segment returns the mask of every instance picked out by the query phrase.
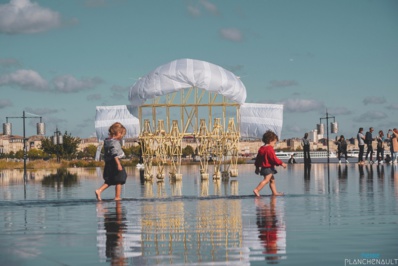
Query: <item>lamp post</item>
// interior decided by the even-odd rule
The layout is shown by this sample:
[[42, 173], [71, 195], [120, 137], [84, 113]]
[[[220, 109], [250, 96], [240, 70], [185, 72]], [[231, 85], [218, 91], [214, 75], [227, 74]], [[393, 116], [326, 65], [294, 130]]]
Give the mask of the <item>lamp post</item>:
[[52, 142], [55, 146], [57, 158], [57, 161], [59, 164], [60, 160], [59, 149], [59, 145], [62, 145], [63, 143], [63, 137], [60, 131], [59, 131], [57, 127], [55, 133], [54, 131], [54, 136], [52, 138]]
[[317, 125], [318, 131], [321, 134], [323, 134], [324, 126], [323, 128], [322, 120], [326, 119], [326, 123], [327, 141], [327, 162], [329, 166], [329, 160], [330, 156], [329, 149], [329, 119], [333, 119], [333, 121], [331, 124], [331, 133], [337, 133], [338, 131], [338, 126], [336, 121], [335, 123], [335, 117], [333, 116], [329, 116], [329, 115], [326, 109], [326, 117], [320, 118], [320, 124]]
[[44, 135], [45, 133], [45, 125], [46, 124], [42, 123], [42, 118], [43, 117], [32, 114], [30, 114], [35, 116], [27, 116], [25, 115], [25, 111], [23, 111], [23, 113], [22, 117], [6, 117], [6, 123], [3, 123], [3, 134], [6, 135], [12, 135], [12, 124], [8, 122], [8, 118], [14, 119], [18, 118], [19, 119], [23, 118], [23, 149], [24, 169], [24, 180], [25, 182], [27, 177], [26, 174], [26, 170], [27, 150], [26, 141], [27, 141], [26, 137], [25, 128], [25, 120], [28, 118], [39, 118], [41, 123], [37, 123], [37, 135]]

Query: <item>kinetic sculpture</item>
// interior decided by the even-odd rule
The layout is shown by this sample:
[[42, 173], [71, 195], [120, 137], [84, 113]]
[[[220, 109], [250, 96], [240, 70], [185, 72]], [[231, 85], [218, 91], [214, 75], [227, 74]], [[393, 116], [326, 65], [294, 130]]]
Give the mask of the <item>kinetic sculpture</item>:
[[[197, 88], [191, 88], [175, 92], [165, 96], [165, 101], [161, 101], [161, 97], [157, 97], [149, 103], [141, 104], [138, 108], [138, 115], [139, 121], [143, 121], [142, 130], [139, 136], [142, 150], [144, 165], [144, 176], [146, 180], [152, 180], [155, 171], [156, 179], [163, 179], [165, 175], [165, 165], [170, 165], [170, 177], [177, 180], [183, 178], [180, 171], [182, 156], [182, 143], [184, 138], [189, 137], [194, 139], [192, 145], [196, 151], [196, 156], [200, 162], [200, 173], [202, 179], [209, 179], [209, 160], [213, 162], [214, 169], [213, 174], [214, 179], [234, 177], [238, 175], [237, 167], [240, 135], [235, 126], [235, 120], [238, 124], [239, 104], [228, 101], [225, 97]], [[228, 127], [226, 127], [226, 110], [233, 110], [234, 116], [229, 118]], [[162, 119], [156, 120], [158, 114], [163, 112], [158, 109], [165, 109], [166, 117], [166, 122]], [[219, 110], [222, 117], [212, 119], [214, 109]], [[173, 117], [180, 115], [179, 119], [170, 119]], [[158, 124], [155, 130], [152, 125]], [[152, 117], [147, 118], [143, 114]], [[176, 98], [180, 100], [175, 102]]]
[[[267, 104], [255, 104], [245, 103], [246, 97], [246, 89], [241, 80], [231, 72], [211, 63], [190, 59], [179, 59], [160, 66], [137, 81], [130, 89], [129, 94], [130, 106], [98, 106], [95, 124], [98, 139], [103, 140], [107, 135], [107, 128], [114, 122], [118, 121], [125, 125], [128, 130], [126, 136], [131, 138], [138, 137], [141, 146], [144, 169], [144, 179], [151, 180], [155, 177], [159, 180], [163, 180], [166, 175], [165, 170], [169, 169], [169, 177], [176, 180], [182, 179], [181, 168], [183, 139], [189, 139], [194, 140], [190, 143], [195, 151], [195, 157], [200, 163], [200, 173], [201, 179], [208, 179], [210, 171], [214, 179], [234, 177], [238, 176], [239, 141], [241, 137], [254, 138], [259, 139], [266, 130], [271, 129], [280, 137], [283, 120], [283, 105]], [[101, 144], [96, 152], [99, 159]]]

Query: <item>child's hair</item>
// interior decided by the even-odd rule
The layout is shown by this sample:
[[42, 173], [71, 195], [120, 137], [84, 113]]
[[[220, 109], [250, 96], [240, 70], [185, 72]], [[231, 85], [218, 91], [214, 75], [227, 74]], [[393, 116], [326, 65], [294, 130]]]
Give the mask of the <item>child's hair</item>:
[[108, 131], [109, 131], [109, 135], [111, 136], [115, 136], [116, 134], [120, 132], [123, 136], [126, 134], [126, 128], [119, 122], [115, 122], [115, 123], [111, 125]]
[[262, 140], [265, 144], [268, 144], [272, 141], [276, 139], [277, 141], [279, 140], [277, 135], [272, 131], [271, 130], [267, 130], [263, 135]]

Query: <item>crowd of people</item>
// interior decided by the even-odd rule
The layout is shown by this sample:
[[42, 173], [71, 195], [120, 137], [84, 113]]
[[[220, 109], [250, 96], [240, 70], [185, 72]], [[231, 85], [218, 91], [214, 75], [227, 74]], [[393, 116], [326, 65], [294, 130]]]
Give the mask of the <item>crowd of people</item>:
[[[373, 132], [374, 130], [372, 126], [364, 135], [363, 131], [365, 130], [361, 127], [358, 131], [357, 136], [359, 152], [358, 157], [358, 164], [362, 165], [367, 162], [371, 164], [377, 162], [378, 164], [387, 163], [397, 164], [398, 148], [398, 128], [389, 129], [386, 138], [384, 135], [383, 131], [379, 130], [378, 134], [373, 138]], [[338, 156], [340, 163], [342, 156], [345, 156], [345, 161], [347, 162], [347, 144], [342, 134], [337, 142], [338, 148]], [[373, 141], [377, 141], [376, 157], [373, 158], [374, 149], [373, 151]], [[385, 144], [386, 143], [390, 150], [390, 155], [384, 156]], [[365, 144], [367, 149], [365, 155]]]

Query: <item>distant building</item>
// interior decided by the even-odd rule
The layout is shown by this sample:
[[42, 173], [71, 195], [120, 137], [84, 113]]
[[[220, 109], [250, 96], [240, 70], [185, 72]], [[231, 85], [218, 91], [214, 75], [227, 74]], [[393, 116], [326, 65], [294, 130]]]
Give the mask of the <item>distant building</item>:
[[79, 143], [77, 150], [79, 151], [82, 151], [90, 145], [95, 145], [93, 146], [98, 147], [99, 143], [96, 137], [91, 137], [89, 138], [81, 139], [80, 145]]
[[20, 150], [23, 150], [23, 138], [22, 136], [12, 135], [0, 135], [0, 153], [8, 153], [13, 152], [15, 153]]
[[297, 138], [291, 138], [293, 139], [288, 139], [287, 142], [287, 147], [288, 147], [292, 150], [300, 150], [302, 149], [301, 144], [301, 139]]
[[318, 141], [318, 131], [315, 129], [311, 131], [307, 134], [309, 134], [309, 138], [312, 142], [317, 143]]
[[[15, 135], [4, 135], [0, 134], [0, 153], [8, 153], [12, 152], [16, 153], [18, 151], [23, 150], [23, 137]], [[242, 139], [240, 142], [240, 150], [239, 155], [247, 157], [254, 156], [257, 154], [259, 147], [263, 145], [262, 141], [259, 139]], [[301, 143], [301, 138], [293, 138], [281, 140], [275, 145], [275, 150], [290, 150], [294, 151], [298, 150], [302, 150]], [[327, 150], [327, 143], [326, 138], [322, 138], [318, 139], [319, 135], [317, 134], [317, 130], [309, 131], [309, 137], [311, 141], [311, 150]], [[27, 152], [31, 149], [41, 149], [41, 141], [47, 137], [39, 135], [35, 135], [28, 138], [26, 144]], [[101, 144], [96, 137], [87, 138], [81, 139], [81, 142], [78, 146], [77, 150], [82, 151], [91, 144], [97, 147]], [[123, 141], [123, 148], [129, 148], [138, 145], [138, 138], [125, 138]], [[195, 151], [197, 144], [194, 138], [190, 137], [187, 137], [182, 140], [182, 148], [184, 148], [188, 145], [192, 146]], [[348, 150], [358, 149], [358, 143], [355, 137], [348, 139]], [[331, 151], [337, 151], [336, 140], [333, 138], [329, 140], [329, 147]], [[374, 149], [376, 149], [377, 141], [373, 142]]]
[[42, 140], [46, 138], [45, 136], [39, 135], [35, 135], [30, 137], [27, 139], [27, 150], [29, 151], [31, 149], [41, 149], [42, 141]]

